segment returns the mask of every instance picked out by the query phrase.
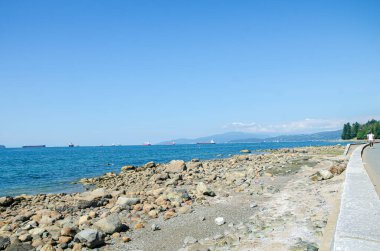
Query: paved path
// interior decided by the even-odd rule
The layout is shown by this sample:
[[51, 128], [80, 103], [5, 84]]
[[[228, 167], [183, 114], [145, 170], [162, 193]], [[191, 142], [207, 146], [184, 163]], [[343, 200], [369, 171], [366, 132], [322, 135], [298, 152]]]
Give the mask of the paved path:
[[[344, 184], [340, 209], [334, 239], [330, 250], [336, 251], [380, 251], [380, 200], [369, 177], [362, 161], [362, 154], [363, 145], [355, 149], [352, 154], [346, 170], [346, 178]], [[368, 149], [368, 152], [380, 148], [379, 143], [375, 149]], [[375, 164], [377, 158], [375, 158]]]
[[380, 143], [376, 143], [373, 148], [368, 147], [364, 149], [363, 156], [363, 163], [371, 179], [372, 183], [373, 183], [378, 194], [380, 197]]

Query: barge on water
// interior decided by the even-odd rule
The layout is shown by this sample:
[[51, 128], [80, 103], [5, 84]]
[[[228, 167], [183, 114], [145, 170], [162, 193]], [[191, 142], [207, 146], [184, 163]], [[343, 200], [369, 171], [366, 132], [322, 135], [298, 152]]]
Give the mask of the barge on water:
[[211, 142], [197, 142], [197, 144], [216, 144], [214, 140], [209, 141]]
[[44, 148], [47, 146], [45, 145], [25, 145], [27, 146], [22, 146], [22, 148]]

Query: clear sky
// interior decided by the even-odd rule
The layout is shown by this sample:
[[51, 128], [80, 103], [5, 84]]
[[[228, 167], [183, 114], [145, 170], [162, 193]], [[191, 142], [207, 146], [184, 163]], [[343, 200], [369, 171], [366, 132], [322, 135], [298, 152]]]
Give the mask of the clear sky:
[[303, 1], [223, 1], [219, 0], [177, 1], [115, 1], [37, 1], [1, 0], [0, 5], [0, 143], [11, 147], [29, 144], [66, 145], [70, 142], [82, 145], [113, 144], [140, 144], [145, 141], [155, 142], [178, 137], [194, 137], [235, 130], [240, 131], [290, 133], [335, 129], [347, 121], [380, 117], [380, 1]]

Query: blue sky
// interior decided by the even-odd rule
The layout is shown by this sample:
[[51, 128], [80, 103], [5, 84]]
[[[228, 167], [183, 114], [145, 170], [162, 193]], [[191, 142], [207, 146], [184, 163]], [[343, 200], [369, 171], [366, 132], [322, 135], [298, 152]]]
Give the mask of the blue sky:
[[0, 144], [12, 146], [32, 144], [65, 145], [70, 142], [82, 145], [113, 144], [141, 144], [144, 140], [155, 142], [172, 138], [201, 136], [235, 130], [254, 132], [293, 133], [335, 129], [347, 121], [380, 117], [380, 1], [142, 1], [0, 1]]

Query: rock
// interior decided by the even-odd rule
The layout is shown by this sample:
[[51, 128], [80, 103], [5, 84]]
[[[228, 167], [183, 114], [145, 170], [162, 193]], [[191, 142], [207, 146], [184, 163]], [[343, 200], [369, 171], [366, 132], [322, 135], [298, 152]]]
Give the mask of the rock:
[[75, 233], [75, 229], [74, 229], [70, 227], [65, 227], [61, 229], [61, 235], [63, 236], [67, 236], [74, 237]]
[[116, 205], [117, 205], [122, 209], [128, 209], [132, 206], [139, 203], [140, 201], [140, 199], [138, 198], [119, 197], [116, 203]]
[[319, 172], [316, 173], [311, 176], [311, 180], [314, 181], [321, 181], [323, 179], [321, 175], [320, 176]]
[[219, 217], [215, 218], [215, 224], [217, 224], [219, 226], [223, 225], [224, 223], [225, 225], [225, 221], [223, 217]]
[[41, 251], [55, 251], [54, 247], [50, 244], [47, 244], [43, 246], [40, 250]]
[[73, 246], [72, 251], [82, 251], [82, 245], [79, 243], [75, 243]]
[[7, 197], [0, 197], [0, 206], [3, 207], [7, 207], [11, 205], [14, 201], [13, 197], [5, 196]]
[[187, 236], [186, 238], [185, 236], [184, 243], [185, 245], [194, 244], [198, 242], [196, 238], [195, 240], [195, 238], [191, 236]]
[[104, 202], [103, 198], [108, 198], [112, 197], [105, 189], [101, 188], [100, 188], [89, 192], [87, 192], [80, 194], [76, 197], [77, 203], [77, 207], [80, 209], [84, 209], [92, 207], [97, 207], [102, 206]]
[[137, 223], [134, 227], [135, 231], [136, 230], [144, 228], [144, 225], [142, 223]]
[[147, 169], [152, 168], [156, 166], [155, 162], [152, 161], [147, 163], [144, 165], [144, 169], [145, 168]]
[[60, 236], [58, 240], [58, 242], [59, 244], [68, 243], [72, 240], [72, 237], [66, 236]]
[[299, 251], [303, 250], [308, 251], [318, 251], [319, 249], [317, 245], [317, 244], [306, 241], [304, 241], [301, 239], [299, 239], [297, 243], [293, 246], [290, 247], [290, 250], [293, 251]]
[[265, 177], [271, 177], [274, 175], [272, 173], [266, 172], [264, 174]]
[[180, 193], [181, 194], [181, 198], [186, 201], [191, 200], [191, 198], [188, 192], [188, 190], [183, 188], [184, 189], [177, 189], [177, 193]]
[[323, 180], [325, 180], [329, 179], [333, 177], [333, 174], [328, 170], [320, 170], [319, 173], [321, 176]]
[[205, 195], [209, 196], [214, 197], [216, 194], [210, 189], [202, 182], [198, 183], [198, 184], [196, 188], [197, 193], [200, 195]]
[[243, 149], [245, 150], [242, 150], [239, 152], [244, 153], [251, 153], [251, 151], [247, 149]]
[[88, 223], [91, 218], [87, 215], [83, 215], [85, 216], [81, 216], [78, 221], [78, 224], [79, 226], [84, 224]]
[[167, 199], [172, 202], [177, 202], [181, 203], [182, 201], [182, 195], [176, 192], [172, 192], [167, 194]]
[[123, 242], [130, 242], [131, 240], [131, 238], [129, 237], [122, 237]]
[[121, 234], [120, 236], [120, 233], [116, 232], [112, 234], [111, 237], [114, 238], [120, 238]]
[[186, 166], [188, 170], [196, 170], [202, 167], [202, 163], [198, 161], [199, 162], [195, 162], [191, 161], [193, 162], [189, 162]]
[[34, 247], [44, 246], [42, 245], [44, 244], [42, 240], [42, 239], [33, 239], [32, 244], [30, 244]]
[[158, 173], [160, 174], [156, 174], [153, 179], [154, 179], [154, 180], [157, 184], [159, 181], [163, 181], [168, 179], [169, 177], [168, 173]]
[[123, 172], [131, 171], [136, 169], [136, 167], [131, 165], [127, 165], [129, 166], [123, 166], [121, 169], [122, 173]]
[[152, 224], [151, 226], [151, 230], [154, 231], [160, 230], [161, 228], [156, 224]]
[[242, 161], [248, 160], [248, 157], [245, 155], [239, 155], [235, 157], [237, 159], [235, 160]]
[[339, 175], [343, 172], [345, 171], [346, 167], [344, 166], [334, 166], [330, 168], [329, 171], [334, 175]]
[[1, 236], [0, 237], [0, 250], [4, 250], [5, 249], [9, 246], [11, 242], [10, 243], [10, 239], [9, 237]]
[[253, 203], [250, 204], [251, 209], [252, 208], [255, 208], [259, 206], [257, 204], [253, 202]]
[[148, 215], [152, 218], [157, 218], [158, 216], [158, 211], [156, 210], [153, 210], [149, 211]]
[[100, 220], [95, 223], [94, 226], [103, 232], [107, 234], [114, 234], [112, 233], [121, 231], [122, 227], [122, 224], [117, 214], [112, 214], [108, 216], [107, 217]]
[[182, 160], [171, 160], [167, 166], [166, 164], [165, 170], [166, 172], [173, 173], [180, 173], [186, 170], [186, 165], [184, 161]]
[[5, 250], [10, 251], [28, 251], [35, 250], [30, 244], [26, 243], [14, 243], [10, 245], [9, 245], [7, 249]]
[[35, 237], [36, 236], [40, 237], [46, 230], [43, 228], [36, 228], [29, 230], [29, 235], [30, 233], [33, 237], [34, 239]]
[[32, 241], [30, 240], [32, 240], [32, 236], [28, 233], [26, 234], [21, 235], [17, 238], [22, 242]]
[[164, 219], [167, 220], [172, 218], [176, 215], [175, 212], [171, 211], [167, 211], [164, 215]]
[[178, 210], [178, 213], [182, 214], [186, 214], [191, 212], [192, 210], [191, 206], [186, 205], [182, 207], [181, 206]]
[[97, 230], [93, 229], [85, 229], [80, 232], [75, 236], [74, 241], [79, 242], [86, 246], [86, 247], [93, 248], [99, 247], [104, 244], [104, 241], [105, 237], [103, 233]]

